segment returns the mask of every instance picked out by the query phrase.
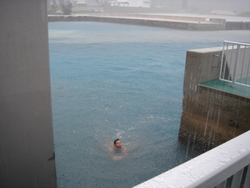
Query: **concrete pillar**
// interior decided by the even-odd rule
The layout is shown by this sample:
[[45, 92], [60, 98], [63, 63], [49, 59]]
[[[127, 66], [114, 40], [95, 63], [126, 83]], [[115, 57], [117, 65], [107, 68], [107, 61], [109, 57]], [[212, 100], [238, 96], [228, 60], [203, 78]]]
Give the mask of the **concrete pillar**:
[[183, 90], [184, 94], [195, 93], [197, 92], [198, 85], [199, 83], [219, 78], [220, 64], [222, 51], [223, 47], [217, 47], [213, 48], [208, 48], [191, 50], [187, 51], [186, 59], [186, 63], [184, 79], [184, 83]]
[[48, 43], [47, 6], [47, 0], [1, 0], [0, 3], [0, 98], [0, 188], [6, 188], [23, 187], [27, 188], [32, 187], [38, 187], [45, 188], [56, 187], [56, 178], [54, 152], [52, 118], [50, 81]]

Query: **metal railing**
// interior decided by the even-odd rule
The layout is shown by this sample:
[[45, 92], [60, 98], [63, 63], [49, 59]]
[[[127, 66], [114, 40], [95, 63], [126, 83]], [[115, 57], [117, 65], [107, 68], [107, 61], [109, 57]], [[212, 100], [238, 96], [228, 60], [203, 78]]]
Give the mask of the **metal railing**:
[[234, 42], [230, 41], [224, 41], [221, 63], [221, 66], [219, 79], [225, 81], [233, 83], [231, 84], [232, 86], [235, 84], [241, 85], [245, 86], [250, 87], [250, 44]]
[[135, 186], [135, 188], [149, 188], [153, 187], [162, 188], [249, 188], [250, 186], [250, 131], [249, 131], [213, 149], [166, 172], [147, 181]]

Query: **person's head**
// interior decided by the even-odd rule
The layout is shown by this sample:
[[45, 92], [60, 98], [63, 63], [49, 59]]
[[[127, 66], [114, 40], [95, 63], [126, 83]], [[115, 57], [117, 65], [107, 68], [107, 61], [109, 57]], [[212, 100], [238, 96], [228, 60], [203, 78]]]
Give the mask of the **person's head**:
[[121, 148], [122, 146], [121, 141], [118, 139], [117, 138], [114, 142], [114, 146], [117, 148]]

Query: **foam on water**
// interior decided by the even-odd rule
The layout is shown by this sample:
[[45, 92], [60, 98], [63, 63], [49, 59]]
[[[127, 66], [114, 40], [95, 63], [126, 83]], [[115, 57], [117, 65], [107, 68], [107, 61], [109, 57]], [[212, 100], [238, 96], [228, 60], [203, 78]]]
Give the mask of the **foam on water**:
[[[88, 187], [92, 188], [99, 187], [131, 187], [157, 175], [195, 156], [200, 152], [190, 151], [178, 142], [178, 133], [182, 108], [182, 91], [186, 50], [193, 49], [221, 46], [224, 39], [243, 42], [248, 42], [250, 31], [227, 31], [205, 32], [185, 31], [159, 28], [103, 23], [81, 22], [74, 22], [64, 23], [49, 23], [52, 101], [58, 187]], [[115, 138], [120, 138], [128, 149], [128, 156], [121, 161], [113, 161], [107, 153]]]

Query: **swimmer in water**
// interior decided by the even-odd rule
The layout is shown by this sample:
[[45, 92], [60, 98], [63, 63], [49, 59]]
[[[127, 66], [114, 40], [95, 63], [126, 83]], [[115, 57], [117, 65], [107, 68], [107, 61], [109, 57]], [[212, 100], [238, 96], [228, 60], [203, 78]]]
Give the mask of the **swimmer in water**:
[[126, 156], [127, 155], [127, 151], [126, 147], [124, 147], [119, 139], [117, 139], [114, 141], [114, 145], [110, 148], [110, 152], [109, 153], [113, 160], [120, 160]]

